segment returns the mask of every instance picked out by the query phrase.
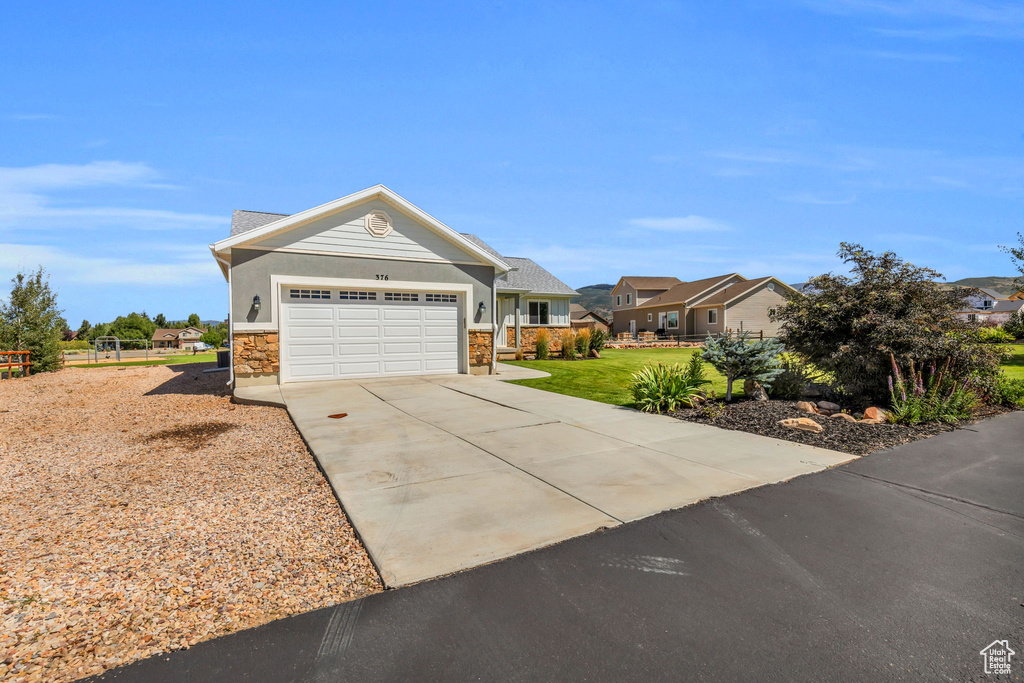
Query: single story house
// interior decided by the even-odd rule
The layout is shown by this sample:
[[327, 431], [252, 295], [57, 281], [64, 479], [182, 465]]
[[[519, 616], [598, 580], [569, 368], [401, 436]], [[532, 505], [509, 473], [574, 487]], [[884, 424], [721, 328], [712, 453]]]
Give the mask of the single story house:
[[659, 330], [669, 336], [702, 336], [740, 330], [767, 337], [778, 336], [779, 325], [770, 320], [769, 311], [799, 293], [791, 286], [772, 276], [748, 279], [737, 272], [689, 282], [667, 277], [622, 277], [612, 291], [613, 303], [612, 334], [628, 333], [634, 336], [641, 331], [655, 332]]
[[585, 308], [581, 304], [572, 303], [570, 306], [570, 315], [571, 325], [573, 329], [595, 329], [603, 331], [607, 333], [611, 328], [611, 322], [600, 315]]
[[182, 349], [191, 349], [207, 330], [200, 328], [191, 326], [186, 328], [156, 329], [152, 337], [153, 348], [158, 349], [165, 349], [169, 348]]
[[228, 283], [233, 383], [237, 386], [349, 378], [450, 373], [493, 373], [499, 347], [530, 346], [539, 329], [548, 329], [553, 339], [570, 326], [569, 302], [577, 293], [528, 258], [504, 257], [474, 235], [459, 233], [381, 184], [293, 215], [234, 211], [230, 237], [209, 246]]

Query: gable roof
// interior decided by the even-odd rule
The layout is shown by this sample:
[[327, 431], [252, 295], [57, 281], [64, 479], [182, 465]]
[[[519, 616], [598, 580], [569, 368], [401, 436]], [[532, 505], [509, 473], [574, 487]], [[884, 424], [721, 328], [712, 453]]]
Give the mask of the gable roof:
[[726, 305], [739, 298], [771, 282], [776, 283], [793, 292], [798, 293], [794, 288], [772, 276], [760, 278], [733, 283], [720, 290], [715, 291], [705, 298], [701, 299], [696, 303], [695, 307], [706, 307], [722, 305]]
[[570, 321], [582, 320], [589, 316], [605, 324], [609, 324], [609, 321], [600, 315], [583, 307], [583, 306], [577, 303], [570, 303]]
[[711, 292], [729, 278], [738, 277], [742, 280], [747, 279], [737, 273], [712, 277], [690, 282], [683, 282], [674, 286], [665, 292], [647, 301], [636, 308], [643, 308], [671, 304], [681, 304], [688, 305], [692, 302], [699, 301], [702, 296]]
[[152, 341], [164, 341], [177, 339], [180, 333], [187, 330], [193, 329], [201, 333], [205, 333], [206, 329], [195, 327], [188, 327], [184, 328], [159, 328], [155, 330], [152, 336]]
[[285, 217], [290, 214], [271, 213], [242, 210], [234, 210], [232, 217], [230, 235], [234, 236], [250, 230], [258, 228]]
[[[393, 205], [442, 237], [500, 272], [505, 272], [510, 268], [506, 263], [468, 240], [463, 236], [385, 186], [379, 184], [327, 203], [292, 215], [262, 214], [247, 211], [238, 217], [238, 229], [235, 233], [235, 220], [233, 215], [232, 235], [211, 245], [210, 248], [227, 278], [226, 268], [232, 247], [244, 246], [265, 238], [305, 225], [316, 219], [351, 207], [375, 198], [379, 198]], [[277, 217], [257, 226], [265, 217]]]
[[510, 270], [495, 277], [494, 283], [497, 289], [524, 291], [537, 294], [545, 294], [565, 296], [579, 296], [577, 292], [531, 259], [518, 257], [506, 257], [501, 255], [489, 245], [475, 235], [462, 232], [462, 236], [486, 252], [510, 265]]
[[626, 283], [630, 285], [635, 289], [639, 290], [643, 289], [666, 290], [683, 282], [679, 279], [675, 277], [635, 276], [622, 276], [612, 291], [614, 292], [622, 283]]

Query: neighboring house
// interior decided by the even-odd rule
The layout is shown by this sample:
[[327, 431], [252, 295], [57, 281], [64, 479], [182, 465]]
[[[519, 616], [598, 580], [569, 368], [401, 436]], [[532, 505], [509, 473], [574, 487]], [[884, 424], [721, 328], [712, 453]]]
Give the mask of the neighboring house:
[[611, 323], [603, 317], [596, 313], [587, 309], [573, 302], [570, 306], [570, 318], [572, 329], [581, 329], [585, 328], [601, 330], [607, 333], [611, 328]]
[[152, 336], [153, 348], [158, 349], [174, 348], [177, 349], [191, 349], [207, 330], [195, 327], [186, 327], [188, 328], [170, 329], [157, 329]]
[[1007, 299], [1012, 300], [1024, 300], [1024, 290], [1020, 290], [1008, 296]]
[[528, 258], [505, 258], [475, 236], [458, 233], [381, 184], [294, 215], [234, 211], [231, 236], [210, 246], [229, 284], [234, 386], [363, 377], [452, 373], [489, 373], [494, 371], [498, 347], [530, 346], [538, 328], [550, 329], [554, 340], [569, 324], [569, 300], [578, 294]]
[[1024, 308], [1024, 298], [1016, 298], [1008, 297], [994, 290], [987, 288], [970, 288], [969, 292], [964, 298], [965, 308], [958, 312], [958, 318], [991, 326], [1004, 324], [1012, 314]]
[[778, 325], [769, 319], [769, 310], [780, 305], [798, 292], [788, 284], [771, 276], [750, 280], [737, 273], [733, 273], [690, 282], [682, 282], [675, 278], [655, 278], [623, 277], [612, 291], [615, 310], [613, 321], [613, 334], [663, 331], [666, 335], [693, 336], [744, 330], [756, 335], [773, 336], [778, 335]]

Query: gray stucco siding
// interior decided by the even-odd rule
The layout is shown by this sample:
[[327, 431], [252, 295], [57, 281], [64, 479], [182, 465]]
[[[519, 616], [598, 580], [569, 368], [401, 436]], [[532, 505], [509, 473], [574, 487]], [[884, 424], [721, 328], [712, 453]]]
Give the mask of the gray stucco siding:
[[[487, 326], [492, 312], [492, 290], [494, 278], [494, 267], [487, 265], [466, 265], [269, 251], [236, 248], [232, 250], [231, 285], [231, 323], [271, 323], [272, 305], [276, 295], [271, 286], [271, 275], [287, 276], [361, 279], [375, 281], [376, 275], [388, 275], [388, 281], [407, 281], [467, 285], [472, 286], [471, 310], [475, 311], [478, 302], [483, 301], [488, 311], [484, 320], [468, 322], [472, 326]], [[257, 294], [263, 304], [259, 312], [252, 311], [252, 300]]]

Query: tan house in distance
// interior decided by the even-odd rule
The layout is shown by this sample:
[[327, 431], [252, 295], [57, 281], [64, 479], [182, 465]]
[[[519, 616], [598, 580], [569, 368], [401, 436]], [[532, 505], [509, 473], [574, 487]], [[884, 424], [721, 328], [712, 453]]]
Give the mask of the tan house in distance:
[[573, 330], [584, 329], [600, 330], [604, 332], [609, 332], [611, 327], [610, 322], [598, 314], [585, 308], [579, 304], [573, 303], [570, 306], [570, 323]]
[[191, 349], [206, 331], [205, 329], [194, 327], [176, 329], [157, 329], [152, 336], [153, 348], [158, 349], [165, 349], [169, 348], [182, 349]]
[[744, 330], [754, 335], [778, 336], [778, 325], [769, 319], [768, 311], [799, 292], [773, 276], [748, 279], [737, 272], [690, 282], [685, 282], [673, 277], [622, 277], [612, 291], [613, 321], [613, 334], [663, 331], [668, 336], [697, 336]]

